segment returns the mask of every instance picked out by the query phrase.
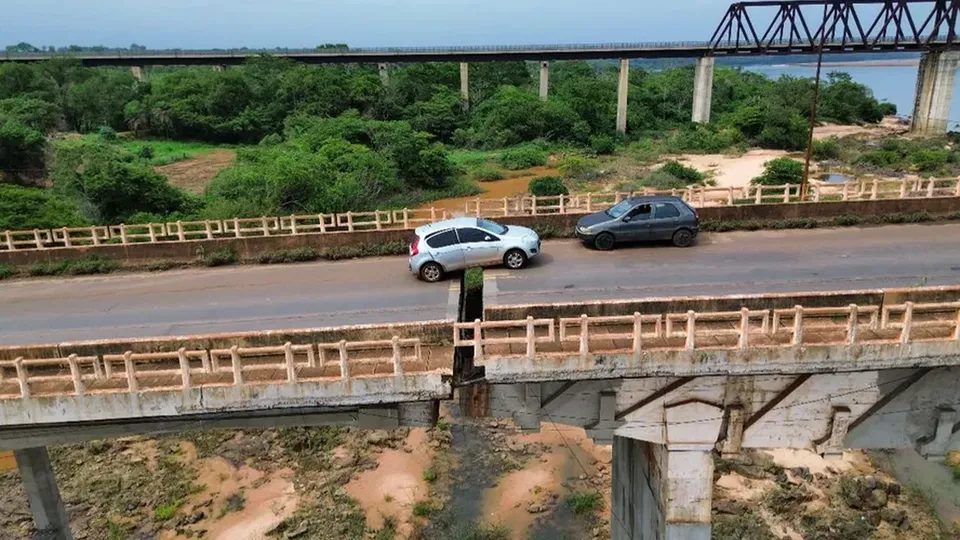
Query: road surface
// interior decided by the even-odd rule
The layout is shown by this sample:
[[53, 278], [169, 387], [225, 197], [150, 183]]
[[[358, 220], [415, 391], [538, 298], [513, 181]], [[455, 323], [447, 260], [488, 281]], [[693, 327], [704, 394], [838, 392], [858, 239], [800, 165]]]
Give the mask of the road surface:
[[[407, 272], [405, 256], [347, 261], [271, 266], [253, 266], [49, 280], [23, 280], [0, 283], [0, 344], [48, 343], [68, 340], [152, 336], [443, 319], [456, 316], [457, 282], [424, 284]], [[704, 235], [697, 246], [684, 250], [665, 246], [635, 246], [604, 253], [589, 250], [572, 240], [545, 242], [543, 257], [526, 269], [514, 272], [501, 269], [488, 270], [488, 302], [514, 304], [673, 295], [780, 292], [925, 285], [960, 284], [960, 223], [855, 229], [769, 232], [744, 232]]]

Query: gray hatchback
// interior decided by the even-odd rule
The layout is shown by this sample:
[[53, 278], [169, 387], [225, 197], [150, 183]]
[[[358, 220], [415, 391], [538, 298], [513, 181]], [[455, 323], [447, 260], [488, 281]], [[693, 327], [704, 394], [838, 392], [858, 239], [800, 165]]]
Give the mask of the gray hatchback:
[[668, 240], [678, 247], [686, 247], [692, 245], [699, 232], [699, 218], [696, 210], [679, 198], [670, 196], [638, 196], [623, 201], [606, 210], [585, 216], [578, 221], [576, 229], [577, 237], [600, 250], [610, 250], [619, 242], [661, 241]]

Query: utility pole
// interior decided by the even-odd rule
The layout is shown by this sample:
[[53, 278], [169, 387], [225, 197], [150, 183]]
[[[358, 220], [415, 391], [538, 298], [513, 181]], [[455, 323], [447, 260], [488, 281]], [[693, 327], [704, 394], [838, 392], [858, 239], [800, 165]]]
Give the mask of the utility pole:
[[801, 186], [800, 199], [802, 201], [806, 200], [808, 192], [810, 162], [812, 154], [813, 133], [814, 131], [819, 93], [823, 48], [822, 43], [818, 47], [818, 55], [815, 79], [814, 93], [810, 106], [810, 113], [808, 137], [807, 145], [805, 155], [804, 172]]

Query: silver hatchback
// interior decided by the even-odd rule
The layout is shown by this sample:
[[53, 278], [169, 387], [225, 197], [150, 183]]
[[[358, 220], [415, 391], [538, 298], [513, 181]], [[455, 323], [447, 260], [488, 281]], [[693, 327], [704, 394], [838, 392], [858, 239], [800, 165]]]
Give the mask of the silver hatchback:
[[520, 269], [541, 252], [541, 240], [536, 232], [526, 227], [502, 225], [482, 218], [456, 218], [430, 224], [417, 228], [410, 246], [409, 268], [411, 272], [427, 282], [436, 282], [442, 279], [445, 273], [472, 267], [496, 265], [502, 264], [511, 269]]

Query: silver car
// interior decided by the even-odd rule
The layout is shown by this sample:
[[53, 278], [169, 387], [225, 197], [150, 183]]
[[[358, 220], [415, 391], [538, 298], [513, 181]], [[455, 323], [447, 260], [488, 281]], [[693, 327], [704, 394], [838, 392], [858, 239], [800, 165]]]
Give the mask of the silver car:
[[441, 221], [417, 228], [410, 246], [409, 268], [411, 272], [427, 282], [437, 282], [448, 272], [473, 267], [503, 264], [510, 269], [520, 269], [541, 252], [541, 241], [538, 234], [529, 228], [503, 225], [481, 218], [468, 218], [464, 217]]

